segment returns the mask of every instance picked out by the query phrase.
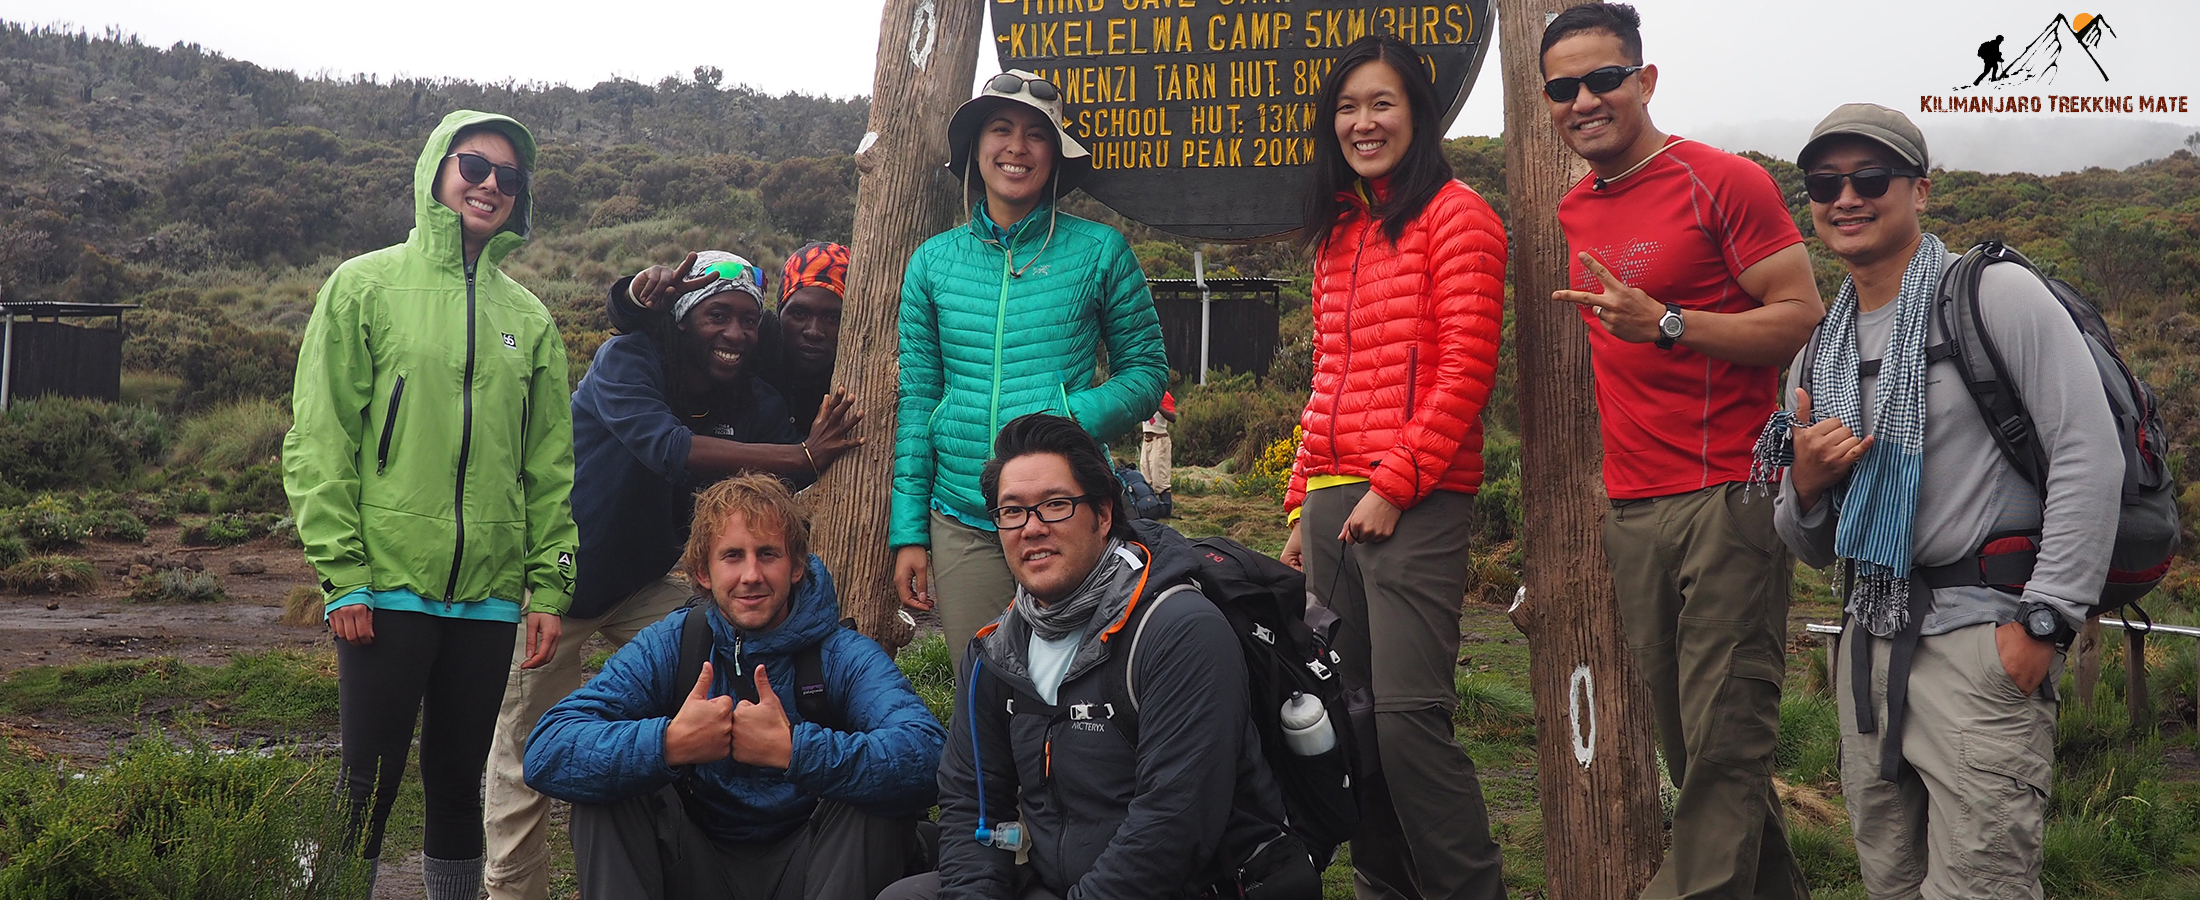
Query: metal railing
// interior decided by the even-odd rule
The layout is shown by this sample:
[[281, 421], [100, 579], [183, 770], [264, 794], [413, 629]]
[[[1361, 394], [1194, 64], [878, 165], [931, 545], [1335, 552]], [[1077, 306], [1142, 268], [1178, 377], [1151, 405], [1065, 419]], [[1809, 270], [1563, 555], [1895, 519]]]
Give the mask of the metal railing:
[[[2097, 687], [2099, 626], [2119, 629], [2124, 632], [2126, 668], [2126, 697], [2131, 725], [2137, 730], [2152, 726], [2151, 696], [2148, 691], [2145, 658], [2145, 642], [2149, 634], [2161, 634], [2200, 639], [2200, 627], [2129, 622], [2120, 610], [2118, 619], [2098, 617], [2089, 621], [2074, 647], [2078, 661], [2076, 692], [2084, 702], [2091, 704]], [[1836, 689], [1839, 652], [1842, 630], [1838, 624], [1808, 623], [1805, 631], [1821, 637], [1827, 652], [1827, 682], [1830, 691]], [[2090, 666], [2085, 658], [2089, 653], [2092, 657]]]

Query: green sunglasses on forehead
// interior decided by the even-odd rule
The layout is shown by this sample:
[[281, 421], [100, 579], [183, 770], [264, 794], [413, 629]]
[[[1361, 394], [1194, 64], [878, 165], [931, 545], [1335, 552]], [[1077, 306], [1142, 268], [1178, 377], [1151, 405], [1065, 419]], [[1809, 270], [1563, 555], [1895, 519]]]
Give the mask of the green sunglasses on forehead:
[[752, 265], [746, 265], [738, 261], [726, 260], [706, 265], [696, 274], [716, 274], [728, 281], [739, 281], [746, 280], [761, 287], [763, 280], [761, 270]]

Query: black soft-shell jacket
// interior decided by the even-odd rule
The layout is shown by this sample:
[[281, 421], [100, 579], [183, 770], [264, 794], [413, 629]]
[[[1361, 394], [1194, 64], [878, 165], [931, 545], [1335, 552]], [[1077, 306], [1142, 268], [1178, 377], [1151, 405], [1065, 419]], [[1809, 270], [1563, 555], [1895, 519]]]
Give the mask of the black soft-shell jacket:
[[[1181, 898], [1233, 878], [1240, 863], [1279, 832], [1284, 810], [1248, 711], [1248, 690], [1241, 649], [1221, 612], [1196, 591], [1181, 591], [1154, 605], [1166, 589], [1191, 581], [1190, 548], [1181, 537], [1153, 528], [1131, 547], [1151, 569], [1131, 605], [1103, 604], [1104, 625], [1087, 633], [1085, 642], [1104, 641], [1107, 651], [1087, 660], [1082, 649], [1051, 708], [1042, 703], [1027, 674], [1028, 626], [1011, 614], [978, 634], [965, 657], [977, 669], [956, 709], [939, 771], [941, 818], [940, 898], [1012, 898], [1018, 885], [1012, 853], [976, 841], [981, 776], [988, 827], [1020, 818], [1031, 842], [1029, 875], [1066, 900]], [[1128, 704], [1114, 670], [1125, 662], [1138, 697], [1135, 747], [1122, 726]], [[1136, 652], [1109, 662], [1128, 648], [1136, 632]]]

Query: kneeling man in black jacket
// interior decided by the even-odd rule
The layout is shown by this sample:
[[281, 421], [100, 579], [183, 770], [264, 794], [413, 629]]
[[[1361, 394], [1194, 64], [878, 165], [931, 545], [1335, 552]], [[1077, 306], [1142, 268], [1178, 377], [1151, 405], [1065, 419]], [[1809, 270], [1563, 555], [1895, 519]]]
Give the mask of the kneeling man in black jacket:
[[1167, 530], [1135, 531], [1121, 504], [1121, 489], [1100, 447], [1072, 419], [1036, 413], [1011, 421], [1000, 433], [980, 483], [1018, 591], [1008, 611], [978, 632], [964, 656], [968, 668], [939, 771], [941, 830], [939, 871], [890, 886], [880, 900], [1193, 897], [1209, 893], [1284, 898], [1319, 896], [1319, 882], [1297, 841], [1282, 833], [1283, 805], [1249, 714], [1243, 654], [1223, 615], [1192, 584], [1189, 545]]

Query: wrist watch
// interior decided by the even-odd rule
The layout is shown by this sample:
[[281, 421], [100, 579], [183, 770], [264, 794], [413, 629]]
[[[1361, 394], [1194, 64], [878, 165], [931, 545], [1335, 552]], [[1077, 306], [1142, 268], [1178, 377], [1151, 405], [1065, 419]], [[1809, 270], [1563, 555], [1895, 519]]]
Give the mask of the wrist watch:
[[2054, 642], [2058, 649], [2067, 647], [2075, 637], [2075, 632], [2054, 607], [2044, 603], [2034, 601], [2021, 604], [2019, 612], [2019, 619], [2028, 635], [2037, 640]]
[[1657, 347], [1669, 351], [1686, 330], [1680, 308], [1671, 303], [1665, 303], [1666, 313], [1658, 320], [1658, 336], [1655, 341]]

